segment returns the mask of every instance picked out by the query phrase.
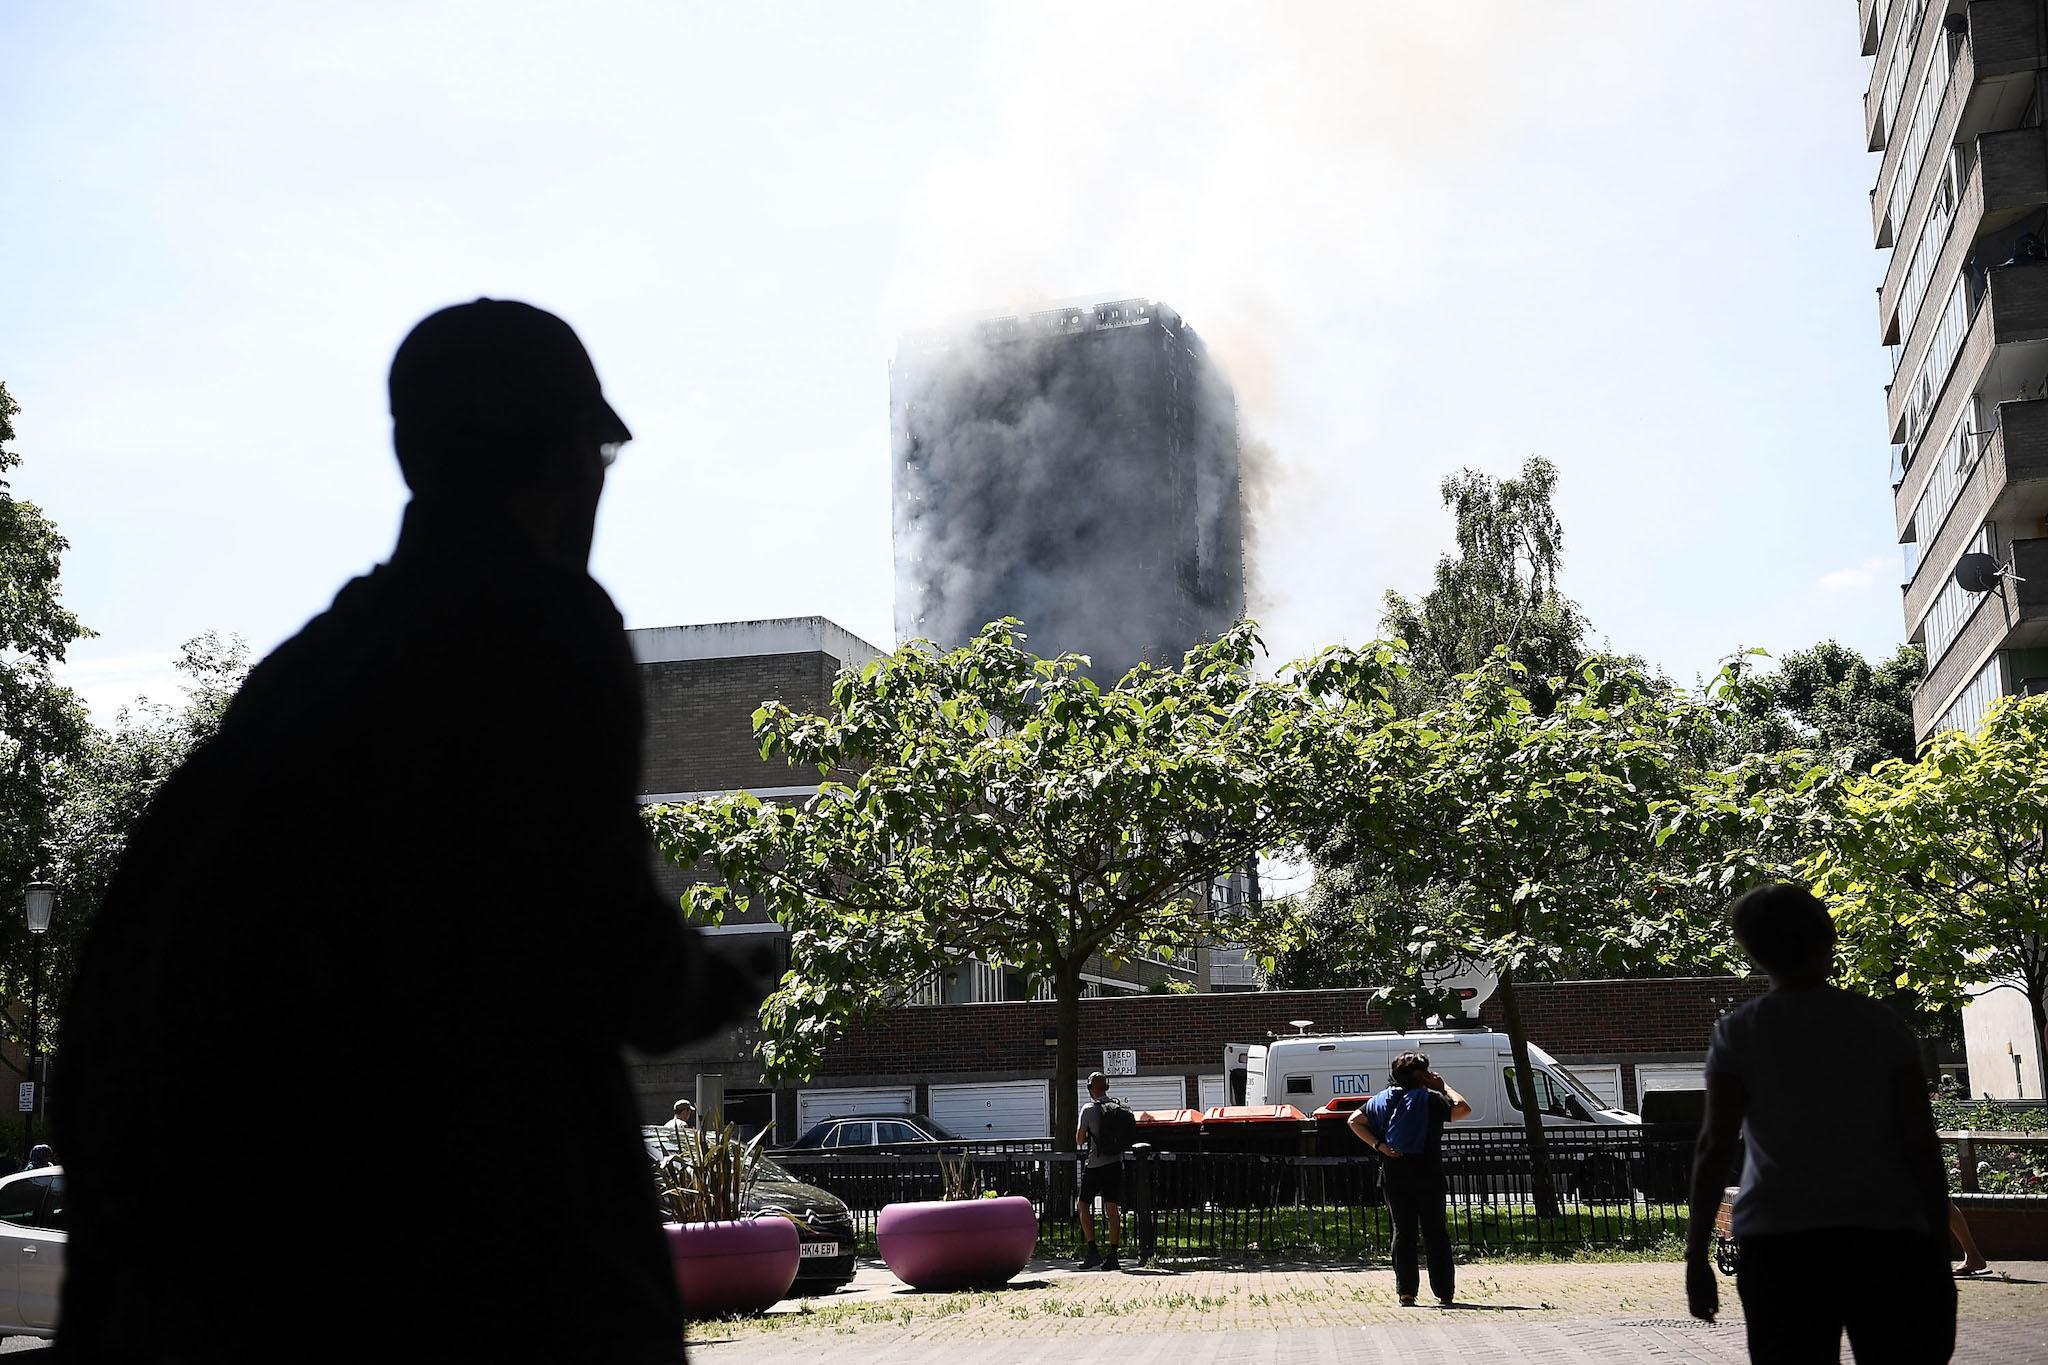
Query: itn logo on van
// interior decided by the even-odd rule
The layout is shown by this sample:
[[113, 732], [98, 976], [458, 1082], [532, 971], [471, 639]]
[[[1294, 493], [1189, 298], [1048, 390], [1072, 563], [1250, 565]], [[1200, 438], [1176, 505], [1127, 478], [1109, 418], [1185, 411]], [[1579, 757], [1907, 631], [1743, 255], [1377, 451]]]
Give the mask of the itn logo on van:
[[1332, 1076], [1332, 1093], [1337, 1096], [1350, 1095], [1369, 1095], [1373, 1093], [1369, 1075], [1364, 1073], [1338, 1074]]

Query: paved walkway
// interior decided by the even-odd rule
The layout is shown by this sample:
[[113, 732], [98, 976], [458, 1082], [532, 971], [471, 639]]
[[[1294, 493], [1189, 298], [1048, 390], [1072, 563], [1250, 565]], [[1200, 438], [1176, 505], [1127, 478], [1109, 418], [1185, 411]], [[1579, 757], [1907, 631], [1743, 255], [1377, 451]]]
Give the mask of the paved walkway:
[[[1002, 1340], [999, 1359], [1033, 1365], [1071, 1365], [1076, 1339], [1114, 1337], [1118, 1365], [1286, 1365], [1342, 1359], [1347, 1365], [1454, 1360], [1465, 1362], [1608, 1361], [1741, 1362], [1747, 1357], [1732, 1283], [1726, 1282], [1721, 1325], [1696, 1324], [1685, 1314], [1681, 1267], [1673, 1263], [1563, 1263], [1461, 1266], [1457, 1309], [1399, 1308], [1385, 1268], [1354, 1270], [1317, 1267], [1101, 1274], [1036, 1265], [1003, 1291], [923, 1295], [906, 1290], [880, 1267], [864, 1269], [849, 1289], [750, 1321], [693, 1328], [693, 1358], [711, 1365], [806, 1362], [856, 1344], [863, 1365], [959, 1365], [963, 1342]], [[1962, 1281], [1959, 1362], [2048, 1361], [2048, 1263], [2004, 1263], [2001, 1279]]]

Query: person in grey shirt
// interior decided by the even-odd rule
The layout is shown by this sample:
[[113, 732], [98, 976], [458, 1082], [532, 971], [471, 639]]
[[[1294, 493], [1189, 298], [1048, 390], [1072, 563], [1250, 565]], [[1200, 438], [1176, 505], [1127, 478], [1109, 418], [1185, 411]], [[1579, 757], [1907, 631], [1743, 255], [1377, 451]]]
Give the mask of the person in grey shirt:
[[1957, 1299], [1948, 1269], [1946, 1180], [1917, 1046], [1905, 1024], [1883, 1003], [1829, 985], [1836, 934], [1826, 908], [1804, 887], [1782, 883], [1750, 891], [1730, 911], [1735, 940], [1770, 979], [1771, 991], [1723, 1017], [1714, 1030], [1706, 1064], [1706, 1105], [1693, 1173], [1687, 1251], [1687, 1295], [1693, 1316], [1712, 1322], [1720, 1304], [1709, 1252], [1715, 1215], [1740, 1136], [1747, 1158], [1733, 1212], [1733, 1229], [1741, 1255], [1737, 1282], [1752, 1362], [1835, 1362], [1844, 1330], [1858, 1361], [1947, 1362], [1953, 1352]]
[[[1089, 1269], [1098, 1266], [1105, 1270], [1120, 1270], [1118, 1258], [1122, 1172], [1122, 1154], [1105, 1151], [1101, 1136], [1105, 1102], [1109, 1089], [1107, 1077], [1099, 1071], [1090, 1074], [1087, 1085], [1091, 1101], [1081, 1109], [1075, 1143], [1087, 1151], [1081, 1177], [1079, 1201], [1079, 1222], [1085, 1246], [1076, 1268]], [[1098, 1254], [1094, 1232], [1093, 1201], [1100, 1196], [1105, 1214], [1105, 1252]]]

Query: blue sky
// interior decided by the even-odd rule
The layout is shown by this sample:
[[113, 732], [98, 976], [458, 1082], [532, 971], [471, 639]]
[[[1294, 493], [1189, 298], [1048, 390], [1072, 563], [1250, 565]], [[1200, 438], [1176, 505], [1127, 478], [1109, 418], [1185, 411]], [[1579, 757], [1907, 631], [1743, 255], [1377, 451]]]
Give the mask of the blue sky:
[[1256, 606], [1276, 656], [1373, 635], [1385, 589], [1419, 590], [1450, 535], [1434, 486], [1461, 465], [1508, 472], [1534, 452], [1559, 464], [1570, 590], [1608, 640], [1689, 678], [1741, 646], [1790, 649], [1827, 637], [1886, 653], [1901, 635], [1873, 292], [1884, 260], [1871, 249], [1855, 6], [1842, 3], [1337, 5], [616, 4], [55, 6], [0, 0], [0, 374], [22, 406], [16, 491], [42, 504], [70, 539], [66, 599], [97, 631], [66, 671], [103, 717], [138, 688], [162, 692], [176, 644], [207, 629], [238, 632], [266, 651], [388, 550], [404, 497], [389, 451], [382, 374], [398, 338], [432, 307], [482, 293], [536, 301], [576, 324], [637, 438], [615, 469], [592, 566], [635, 626], [818, 612], [881, 644], [890, 631], [887, 361], [897, 331], [941, 314], [1112, 292], [1166, 299], [1207, 335], [1239, 384], [1247, 433], [1275, 452], [1257, 499]]

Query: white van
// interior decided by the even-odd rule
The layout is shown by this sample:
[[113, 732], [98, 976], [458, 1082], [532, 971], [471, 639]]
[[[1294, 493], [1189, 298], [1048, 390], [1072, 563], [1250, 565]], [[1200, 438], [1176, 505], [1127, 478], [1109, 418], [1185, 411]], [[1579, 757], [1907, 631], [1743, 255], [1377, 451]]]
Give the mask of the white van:
[[[1428, 1055], [1433, 1070], [1472, 1104], [1473, 1114], [1463, 1122], [1477, 1126], [1522, 1124], [1517, 1096], [1510, 1091], [1515, 1068], [1507, 1034], [1484, 1030], [1459, 1029], [1431, 1032], [1282, 1037], [1264, 1045], [1227, 1047], [1224, 1065], [1235, 1089], [1234, 1067], [1244, 1067], [1243, 1104], [1255, 1105], [1292, 1104], [1306, 1115], [1337, 1098], [1372, 1095], [1388, 1085], [1391, 1062], [1400, 1053], [1413, 1050]], [[1536, 1077], [1535, 1092], [1547, 1126], [1608, 1126], [1640, 1123], [1638, 1116], [1610, 1107], [1590, 1088], [1533, 1043], [1528, 1049]]]

